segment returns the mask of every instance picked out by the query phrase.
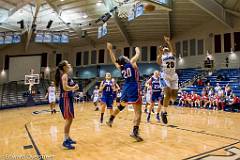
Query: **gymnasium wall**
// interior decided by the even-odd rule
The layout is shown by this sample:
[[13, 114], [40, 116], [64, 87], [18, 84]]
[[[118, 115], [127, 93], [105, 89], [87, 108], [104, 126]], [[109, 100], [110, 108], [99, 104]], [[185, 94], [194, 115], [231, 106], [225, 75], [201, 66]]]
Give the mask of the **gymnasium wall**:
[[[228, 55], [229, 59], [229, 67], [232, 68], [240, 67], [240, 52], [236, 52], [233, 54], [229, 53], [231, 52], [223, 53], [214, 53], [214, 35], [221, 34], [221, 50], [224, 51], [224, 41], [223, 37], [224, 33], [231, 33], [231, 47], [234, 48], [234, 44], [233, 35], [234, 32], [239, 32], [240, 30], [240, 22], [239, 18], [235, 18], [233, 21], [233, 28], [230, 28], [224, 25], [220, 22], [214, 19], [211, 21], [207, 23], [198, 26], [186, 32], [182, 33], [178, 33], [173, 39], [174, 43], [178, 42], [182, 43], [184, 40], [188, 40], [188, 46], [191, 44], [189, 44], [191, 39], [196, 39], [194, 40], [203, 39], [204, 41], [204, 54], [202, 55], [191, 56], [190, 53], [190, 47], [188, 47], [188, 56], [182, 57], [182, 61], [178, 61], [178, 68], [185, 68], [190, 67], [203, 66], [203, 61], [205, 60], [207, 56], [207, 52], [209, 52], [214, 60], [216, 68], [220, 68], [225, 67], [225, 59]], [[183, 51], [182, 45], [181, 46], [181, 55]], [[196, 47], [196, 51], [197, 53], [197, 49]]]
[[[2, 48], [0, 48], [0, 73], [4, 67], [5, 56], [7, 55], [11, 56], [24, 55], [33, 55], [45, 53], [49, 53], [47, 55], [47, 63], [50, 68], [50, 72], [49, 74], [45, 73], [45, 78], [50, 78], [52, 79], [55, 71], [56, 65], [56, 53], [58, 53], [62, 54], [62, 59], [69, 59], [69, 55], [70, 57], [72, 54], [72, 49], [70, 46], [66, 45], [60, 45], [56, 46], [44, 44], [30, 43], [28, 52], [25, 52], [25, 44], [23, 43], [19, 43], [21, 44], [13, 45], [9, 45], [5, 46]], [[7, 82], [9, 79], [9, 75], [8, 70], [5, 70], [5, 75], [7, 76], [1, 76], [0, 79], [0, 83]], [[44, 72], [45, 71], [45, 67], [42, 67], [41, 70], [42, 71]]]
[[[75, 72], [77, 77], [80, 77], [84, 79], [88, 79], [92, 78], [97, 77], [98, 69], [98, 67], [96, 66], [92, 66], [88, 67], [79, 67], [74, 69], [74, 73]], [[152, 74], [155, 70], [159, 70], [159, 65], [155, 63], [138, 63], [138, 64], [140, 75], [148, 75]], [[99, 68], [99, 75], [100, 77], [104, 77], [106, 72], [107, 72], [111, 73], [112, 77], [120, 77], [121, 75], [120, 71], [113, 65], [101, 65]]]
[[[48, 65], [50, 68], [52, 73], [50, 78], [53, 78], [56, 65], [56, 53], [62, 53], [62, 59], [66, 59], [75, 67], [79, 70], [79, 75], [83, 78], [88, 77], [92, 77], [96, 75], [96, 66], [98, 65], [102, 66], [101, 75], [106, 71], [110, 72], [114, 75], [118, 76], [120, 74], [115, 71], [115, 67], [111, 66], [110, 67], [111, 61], [106, 51], [106, 44], [98, 44], [94, 47], [86, 45], [87, 46], [72, 47], [71, 44], [65, 45], [56, 45], [42, 44], [30, 43], [29, 49], [28, 53], [25, 53], [25, 44], [21, 43], [23, 44], [5, 46], [0, 49], [0, 71], [4, 66], [4, 61], [5, 55], [12, 55], [35, 54], [48, 53]], [[188, 46], [188, 56], [182, 57], [182, 61], [178, 60], [178, 68], [185, 68], [203, 66], [203, 62], [206, 58], [207, 51], [212, 54], [214, 60], [217, 68], [224, 67], [225, 57], [229, 55], [230, 67], [239, 67], [240, 53], [236, 52], [235, 54], [225, 53], [214, 53], [214, 35], [217, 34], [231, 33], [233, 38], [233, 32], [240, 31], [240, 20], [236, 18], [234, 20], [234, 28], [229, 28], [224, 25], [213, 18], [212, 20], [207, 23], [197, 26], [192, 29], [185, 32], [179, 33], [174, 33], [173, 42], [179, 42], [181, 43], [185, 40], [187, 40], [189, 44], [191, 39], [201, 40], [202, 39], [204, 43], [203, 48], [203, 55], [190, 56], [190, 49]], [[143, 61], [140, 59], [139, 63], [147, 65], [146, 68], [150, 68], [152, 67], [146, 64], [153, 64], [156, 62], [150, 60], [151, 53], [150, 52], [150, 46], [159, 46], [161, 43], [162, 37], [159, 36], [159, 40], [153, 42], [143, 41], [133, 42], [132, 46], [147, 47], [147, 60]], [[100, 48], [105, 50], [104, 58], [105, 62], [104, 64], [91, 64], [91, 55], [92, 49], [97, 51], [96, 57], [95, 57], [98, 62]], [[88, 61], [87, 65], [83, 65], [84, 58], [82, 54], [81, 66], [76, 66], [76, 56], [77, 52], [84, 52], [89, 51]], [[120, 42], [118, 43], [113, 43], [116, 47], [118, 53], [117, 55], [123, 54], [124, 47], [128, 47], [126, 43]], [[151, 72], [144, 69], [144, 65], [140, 65], [141, 74]], [[134, 53], [134, 47], [130, 47], [130, 58]], [[0, 83], [8, 80], [6, 76], [6, 78], [0, 77]], [[222, 39], [222, 47], [224, 46], [223, 37]], [[232, 39], [232, 46], [234, 46], [234, 43]], [[43, 71], [46, 68], [42, 68]]]

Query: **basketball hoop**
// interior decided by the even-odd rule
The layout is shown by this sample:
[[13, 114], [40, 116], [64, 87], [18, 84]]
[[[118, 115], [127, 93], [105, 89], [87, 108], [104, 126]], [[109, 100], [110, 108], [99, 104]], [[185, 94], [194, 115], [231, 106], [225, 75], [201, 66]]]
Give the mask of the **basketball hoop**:
[[128, 18], [130, 14], [131, 15], [134, 14], [134, 10], [136, 5], [141, 2], [137, 0], [117, 0], [115, 1], [119, 4], [118, 9], [118, 16], [121, 18]]
[[30, 93], [32, 92], [32, 88], [35, 84], [39, 84], [40, 83], [39, 74], [32, 74], [30, 75], [25, 75], [25, 82], [24, 80], [25, 85], [29, 85], [29, 89], [28, 89]]

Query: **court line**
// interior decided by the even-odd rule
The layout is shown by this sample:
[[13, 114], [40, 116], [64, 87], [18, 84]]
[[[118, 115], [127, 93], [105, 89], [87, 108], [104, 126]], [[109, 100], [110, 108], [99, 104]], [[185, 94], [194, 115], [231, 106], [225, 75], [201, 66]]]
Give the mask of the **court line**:
[[27, 124], [25, 124], [25, 128], [27, 132], [33, 146], [39, 159], [40, 160], [44, 160], [35, 142], [27, 126]]
[[227, 145], [217, 148], [204, 152], [190, 157], [182, 159], [183, 160], [188, 160], [193, 158], [197, 158], [196, 157], [202, 158], [198, 156], [200, 156], [210, 153], [223, 149], [237, 144], [240, 143], [240, 141], [237, 141], [237, 142], [229, 144], [230, 145]]

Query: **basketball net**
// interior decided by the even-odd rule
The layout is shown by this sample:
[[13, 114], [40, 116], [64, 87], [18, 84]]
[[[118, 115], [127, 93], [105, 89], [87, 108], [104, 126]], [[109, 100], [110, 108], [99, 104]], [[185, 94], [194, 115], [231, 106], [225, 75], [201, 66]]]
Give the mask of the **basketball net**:
[[127, 18], [134, 13], [135, 6], [139, 3], [141, 2], [138, 0], [117, 0], [116, 2], [119, 4], [118, 9], [118, 16], [121, 18]]

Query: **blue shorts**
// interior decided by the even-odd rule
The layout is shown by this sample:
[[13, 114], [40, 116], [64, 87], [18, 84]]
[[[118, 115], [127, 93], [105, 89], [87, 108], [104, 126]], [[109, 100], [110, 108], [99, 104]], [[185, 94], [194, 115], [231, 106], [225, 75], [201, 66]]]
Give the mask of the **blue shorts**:
[[74, 103], [73, 97], [69, 97], [68, 94], [64, 94], [61, 98], [60, 96], [59, 105], [60, 109], [62, 113], [64, 119], [69, 119], [74, 118], [74, 106], [73, 101]]
[[115, 92], [113, 92], [112, 97], [113, 95], [113, 100], [116, 100], [117, 96], [117, 93]]
[[112, 109], [113, 107], [113, 97], [111, 96], [104, 96], [101, 98], [101, 102], [104, 103], [107, 107], [107, 109]]
[[125, 83], [123, 86], [122, 92], [120, 100], [120, 102], [135, 103], [141, 103], [140, 88], [138, 83]]
[[153, 92], [151, 98], [152, 104], [153, 102], [157, 102], [161, 101], [162, 97], [161, 92]]

